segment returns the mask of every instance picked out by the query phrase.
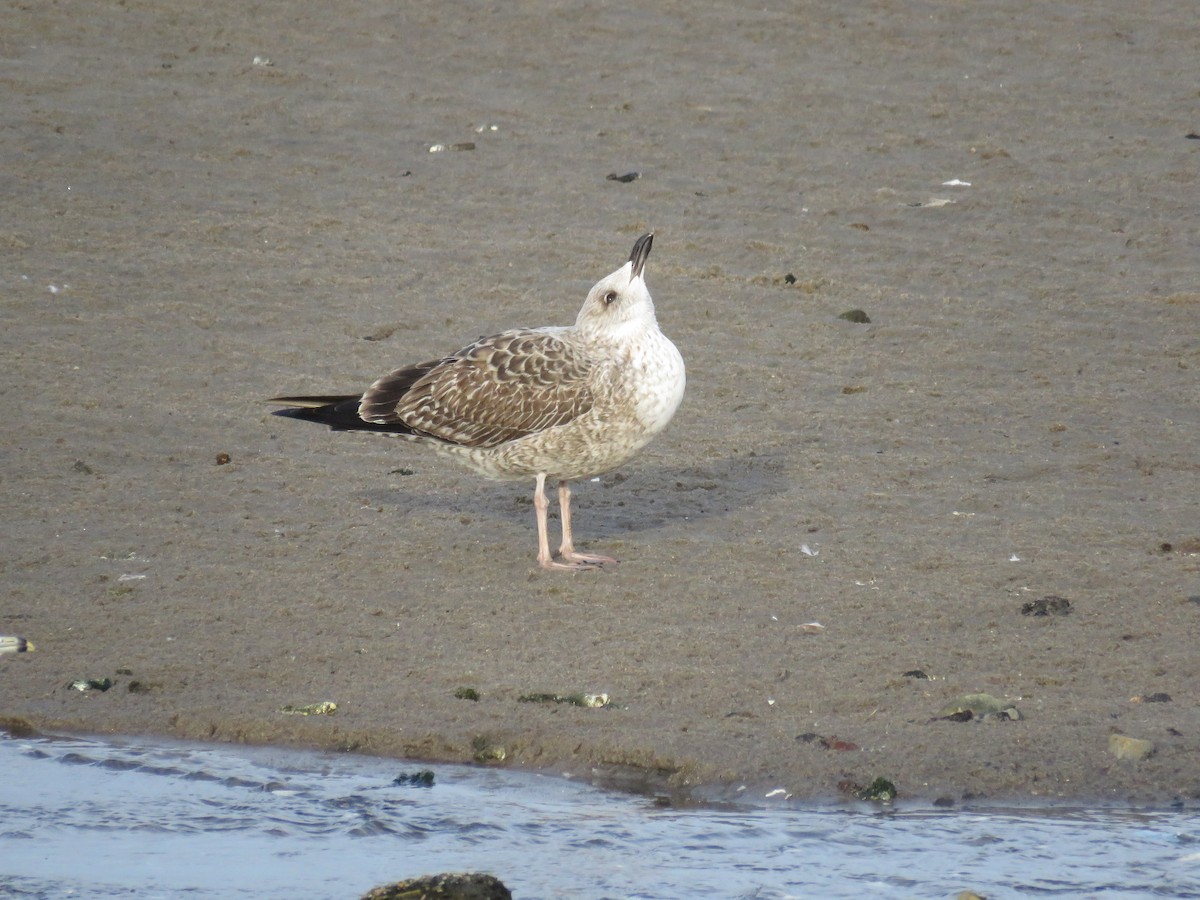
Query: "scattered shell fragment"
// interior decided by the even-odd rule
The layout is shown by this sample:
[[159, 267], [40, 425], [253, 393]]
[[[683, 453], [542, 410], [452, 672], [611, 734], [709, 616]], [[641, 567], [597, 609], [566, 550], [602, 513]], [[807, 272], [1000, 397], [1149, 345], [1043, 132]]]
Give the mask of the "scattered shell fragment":
[[799, 626], [800, 632], [806, 634], [820, 634], [826, 630], [822, 624], [814, 621], [814, 622], [805, 623]]
[[114, 682], [109, 678], [106, 677], [97, 679], [78, 679], [70, 683], [68, 686], [73, 689], [82, 692], [94, 691], [104, 692], [108, 690], [112, 687]]
[[253, 56], [252, 65], [262, 67], [269, 67], [274, 65], [273, 61], [268, 57], [261, 55]]
[[546, 703], [567, 704], [587, 708], [601, 708], [609, 706], [611, 701], [609, 695], [605, 693], [581, 693], [565, 695], [546, 693], [534, 693], [517, 697], [520, 703]]
[[0, 635], [0, 654], [31, 652], [35, 651], [35, 645], [24, 638], [19, 636]]
[[280, 708], [279, 712], [286, 714], [307, 716], [316, 715], [331, 715], [335, 713], [337, 709], [337, 703], [330, 701], [321, 701], [314, 703], [302, 706], [287, 705]]
[[476, 149], [475, 142], [459, 142], [447, 145], [445, 144], [433, 144], [428, 148], [428, 152], [435, 153], [450, 151], [468, 151]]
[[1134, 738], [1121, 734], [1114, 733], [1109, 736], [1108, 751], [1119, 759], [1130, 760], [1140, 760], [1154, 753], [1154, 744], [1148, 740]]

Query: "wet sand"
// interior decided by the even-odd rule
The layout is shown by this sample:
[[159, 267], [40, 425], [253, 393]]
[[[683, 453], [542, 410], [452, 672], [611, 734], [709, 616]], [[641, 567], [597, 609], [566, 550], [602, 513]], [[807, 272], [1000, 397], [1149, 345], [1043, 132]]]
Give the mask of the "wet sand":
[[[0, 511], [5, 530], [0, 631], [34, 640], [37, 652], [0, 657], [4, 721], [37, 728], [292, 744], [449, 761], [489, 760], [710, 796], [784, 792], [821, 800], [884, 776], [909, 798], [1195, 803], [1200, 797], [1200, 515], [1200, 312], [1194, 52], [1200, 33], [1191, 3], [1161, 2], [1148, 12], [1110, 0], [1084, 5], [931, 3], [613, 6], [392, 4], [66, 3], [9, 7], [0, 39], [1, 341], [6, 368]], [[688, 361], [689, 390], [674, 424], [630, 466], [576, 491], [575, 530], [582, 548], [622, 558], [619, 568], [577, 576], [537, 570], [530, 484], [490, 483], [425, 451], [371, 435], [343, 435], [270, 416], [264, 397], [360, 390], [379, 374], [512, 325], [570, 324], [590, 284], [620, 264], [638, 233], [657, 234], [647, 273], [661, 324]], [[1020, 721], [937, 721], [944, 704], [973, 691], [1014, 702]], [[609, 709], [517, 702], [534, 693], [608, 692]], [[1107, 749], [1113, 732], [1154, 742], [1149, 758], [1118, 761]], [[1071, 601], [1068, 616], [1023, 616], [1022, 605], [1053, 594]], [[334, 716], [284, 716], [280, 707], [334, 700]], [[74, 678], [113, 678], [105, 693], [71, 690]], [[859, 307], [868, 325], [838, 318]]]

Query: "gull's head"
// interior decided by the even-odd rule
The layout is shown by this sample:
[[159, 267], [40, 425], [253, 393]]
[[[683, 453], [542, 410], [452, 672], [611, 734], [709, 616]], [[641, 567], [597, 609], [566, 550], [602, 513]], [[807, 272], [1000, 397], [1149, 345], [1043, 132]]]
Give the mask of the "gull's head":
[[628, 262], [600, 281], [591, 289], [577, 317], [576, 328], [581, 332], [616, 338], [637, 333], [648, 327], [657, 327], [652, 300], [644, 279], [644, 267], [652, 244], [653, 234], [647, 233], [636, 240]]

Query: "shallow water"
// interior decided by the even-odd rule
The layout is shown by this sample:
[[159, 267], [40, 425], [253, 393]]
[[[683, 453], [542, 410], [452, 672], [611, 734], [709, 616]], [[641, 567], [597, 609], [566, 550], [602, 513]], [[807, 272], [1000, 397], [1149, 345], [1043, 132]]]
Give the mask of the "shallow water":
[[381, 883], [441, 871], [483, 870], [499, 876], [518, 898], [622, 898], [949, 897], [966, 888], [990, 896], [1200, 897], [1200, 822], [1193, 813], [1173, 811], [939, 811], [927, 809], [752, 808], [733, 810], [661, 808], [642, 798], [606, 792], [564, 779], [498, 770], [436, 765], [434, 787], [397, 786], [394, 778], [426, 767], [392, 760], [275, 749], [72, 738], [4, 739], [0, 739], [0, 896], [352, 898]]

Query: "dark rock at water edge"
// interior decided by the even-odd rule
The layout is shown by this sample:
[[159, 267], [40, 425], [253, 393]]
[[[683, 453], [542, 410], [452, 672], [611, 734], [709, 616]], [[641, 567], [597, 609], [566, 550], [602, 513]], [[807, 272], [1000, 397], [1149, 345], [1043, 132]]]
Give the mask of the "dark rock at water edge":
[[448, 873], [428, 876], [423, 876], [373, 888], [363, 896], [362, 900], [511, 900], [512, 894], [499, 879], [487, 874], [477, 873]]

